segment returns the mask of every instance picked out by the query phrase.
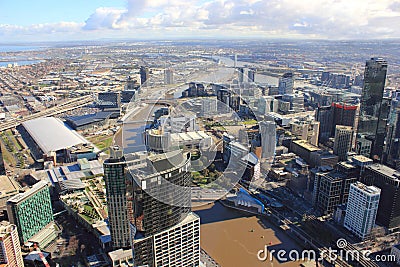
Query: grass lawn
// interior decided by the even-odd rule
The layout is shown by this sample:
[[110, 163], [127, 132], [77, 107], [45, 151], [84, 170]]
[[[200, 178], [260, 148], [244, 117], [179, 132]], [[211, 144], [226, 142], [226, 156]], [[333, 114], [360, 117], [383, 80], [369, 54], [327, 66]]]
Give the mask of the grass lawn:
[[101, 150], [102, 150], [111, 146], [112, 145], [113, 137], [114, 136], [110, 136], [105, 138], [99, 139], [101, 138], [97, 138], [93, 140], [92, 139], [93, 144]]

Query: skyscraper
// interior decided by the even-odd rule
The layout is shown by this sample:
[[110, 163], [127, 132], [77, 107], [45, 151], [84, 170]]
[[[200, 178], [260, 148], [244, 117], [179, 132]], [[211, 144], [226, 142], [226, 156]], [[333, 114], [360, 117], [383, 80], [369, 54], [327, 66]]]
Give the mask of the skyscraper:
[[333, 123], [333, 117], [332, 106], [322, 106], [317, 108], [316, 113], [316, 121], [320, 122], [319, 135], [318, 140], [319, 138], [319, 142], [323, 143], [327, 142], [331, 135]]
[[370, 235], [371, 231], [375, 224], [375, 221], [378, 209], [379, 202], [381, 190], [374, 186], [367, 186], [359, 182], [357, 182], [350, 185], [349, 197], [348, 198], [346, 213], [344, 220], [344, 226], [355, 234], [362, 239], [366, 238]]
[[352, 127], [348, 126], [336, 125], [335, 138], [333, 149], [334, 154], [338, 156], [339, 157], [338, 161], [343, 161], [347, 160], [347, 154], [350, 150], [352, 141], [353, 132]]
[[140, 69], [140, 76], [141, 80], [140, 84], [142, 85], [146, 84], [145, 83], [149, 78], [149, 69], [147, 67], [143, 66], [141, 66]]
[[11, 223], [17, 226], [19, 237], [22, 245], [27, 242], [34, 242], [38, 243], [40, 247], [44, 247], [57, 237], [54, 221], [48, 183], [45, 181], [40, 181], [34, 185], [27, 191], [14, 196], [8, 200], [7, 205], [8, 216]]
[[275, 155], [276, 145], [277, 141], [276, 140], [276, 125], [274, 121], [261, 121], [259, 124], [259, 129], [261, 140], [261, 165], [262, 163], [263, 168], [268, 169], [273, 160]]
[[362, 92], [360, 111], [357, 133], [356, 148], [358, 153], [372, 158], [375, 160], [381, 160], [383, 155], [383, 150], [386, 133], [386, 126], [388, 119], [390, 103], [388, 99], [384, 99], [383, 96], [387, 70], [387, 62], [380, 58], [373, 58], [366, 62], [364, 77], [364, 86]]
[[237, 67], [238, 75], [238, 79], [239, 83], [243, 83], [244, 81], [244, 68], [240, 67], [238, 69]]
[[125, 167], [126, 165], [122, 150], [117, 147], [110, 149], [110, 158], [105, 161], [103, 165], [104, 171], [104, 177], [105, 181], [108, 211], [108, 216], [110, 227], [112, 245], [114, 249], [130, 247], [130, 230], [128, 218], [127, 197], [127, 189]]
[[173, 72], [171, 69], [165, 69], [164, 72], [164, 83], [167, 84], [172, 84], [174, 83], [173, 76], [174, 73]]
[[392, 92], [392, 97], [390, 110], [389, 123], [387, 138], [386, 143], [386, 152], [387, 158], [385, 159], [386, 163], [396, 169], [400, 169], [400, 90], [395, 90], [397, 91]]
[[394, 169], [393, 169], [381, 164], [372, 164], [367, 166], [366, 166], [361, 176], [361, 182], [367, 185], [373, 185], [381, 189], [381, 193], [377, 215], [376, 221], [381, 225], [391, 230], [400, 228], [400, 183], [399, 176], [400, 178], [400, 173]]
[[293, 73], [289, 72], [284, 74], [279, 78], [279, 82], [278, 89], [280, 95], [289, 94], [293, 94], [294, 82]]
[[248, 82], [255, 82], [255, 71], [256, 73], [255, 69], [249, 69], [248, 72]]
[[110, 159], [106, 160], [104, 164], [111, 236], [114, 249], [132, 246], [133, 256], [135, 266], [199, 266], [200, 258], [200, 224], [198, 216], [190, 212], [190, 191], [191, 175], [189, 170], [190, 164], [190, 155], [181, 153], [177, 151], [160, 154], [149, 154], [145, 152], [139, 152], [123, 155], [121, 148], [113, 147], [110, 154]]
[[0, 266], [3, 266], [4, 263], [6, 267], [24, 267], [24, 266], [18, 234], [17, 227], [9, 222], [4, 221], [0, 223]]

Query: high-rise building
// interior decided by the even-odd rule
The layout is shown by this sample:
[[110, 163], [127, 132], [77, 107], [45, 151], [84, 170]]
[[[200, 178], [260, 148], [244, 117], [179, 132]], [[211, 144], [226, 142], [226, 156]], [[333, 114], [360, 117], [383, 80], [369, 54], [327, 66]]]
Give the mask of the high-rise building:
[[400, 169], [400, 90], [392, 91], [392, 97], [390, 110], [388, 131], [386, 143], [386, 152], [387, 158], [383, 160], [388, 164], [396, 169]]
[[238, 69], [237, 67], [238, 75], [238, 79], [239, 83], [243, 83], [244, 81], [244, 68], [240, 67]]
[[147, 67], [143, 66], [141, 66], [139, 71], [141, 80], [140, 84], [143, 86], [148, 79], [149, 79], [150, 73], [149, 69]]
[[324, 143], [328, 141], [331, 136], [333, 121], [333, 117], [332, 106], [321, 106], [317, 108], [316, 113], [316, 121], [320, 122], [319, 135], [319, 142]]
[[353, 127], [355, 126], [355, 123], [358, 107], [357, 105], [351, 105], [343, 103], [332, 103], [333, 113], [333, 118], [332, 131], [331, 138], [335, 133], [335, 129], [334, 125], [341, 125]]
[[350, 188], [345, 217], [344, 220], [344, 226], [349, 230], [355, 234], [362, 239], [368, 238], [373, 227], [374, 227], [378, 208], [381, 190], [374, 186], [367, 186], [359, 182], [357, 182], [350, 185]]
[[255, 70], [253, 69], [249, 69], [248, 72], [248, 82], [255, 82]]
[[261, 141], [262, 151], [261, 158], [263, 159], [272, 160], [275, 154], [276, 144], [276, 125], [274, 121], [261, 121], [259, 124], [259, 130], [261, 137]]
[[388, 120], [390, 101], [383, 97], [385, 83], [387, 70], [387, 62], [380, 58], [373, 58], [366, 62], [364, 77], [364, 86], [362, 92], [360, 111], [357, 133], [356, 145], [357, 153], [373, 158], [375, 160], [382, 160], [384, 144], [386, 133], [386, 125]]
[[328, 141], [329, 138], [334, 137], [335, 133], [335, 125], [341, 125], [353, 127], [355, 126], [355, 122], [358, 106], [356, 105], [352, 105], [341, 103], [333, 103], [329, 106], [322, 106], [317, 108], [316, 115], [316, 120], [320, 122], [320, 129], [319, 136], [320, 142], [324, 143]]
[[17, 226], [19, 237], [22, 245], [28, 242], [38, 243], [40, 247], [44, 247], [57, 237], [52, 208], [49, 187], [48, 183], [45, 181], [40, 181], [35, 184], [27, 191], [14, 196], [8, 200], [7, 205], [8, 216], [11, 223]]
[[292, 120], [290, 123], [290, 129], [291, 133], [299, 139], [308, 141], [311, 145], [318, 146], [318, 142], [319, 130], [320, 123], [318, 121], [314, 121], [313, 118], [303, 118], [305, 119], [300, 119]]
[[176, 151], [159, 154], [149, 154], [145, 152], [139, 152], [123, 155], [121, 149], [113, 146], [110, 150], [110, 159], [105, 161], [104, 166], [111, 236], [113, 248], [117, 249], [132, 246], [134, 266], [200, 266], [200, 247], [199, 238], [200, 234], [199, 219], [196, 214], [190, 213], [190, 188], [191, 178], [190, 169], [190, 154]]
[[315, 207], [319, 210], [324, 214], [331, 214], [335, 209], [339, 205], [343, 204], [347, 202], [350, 188], [350, 184], [356, 182], [358, 177], [357, 173], [358, 169], [354, 166], [352, 166], [345, 162], [342, 162], [337, 165], [335, 170], [327, 173], [322, 173], [316, 177], [317, 179], [314, 183], [314, 200]]
[[4, 221], [0, 223], [0, 266], [11, 267], [24, 267], [24, 266], [18, 234], [17, 227], [9, 222]]
[[128, 210], [127, 189], [128, 191], [126, 180], [126, 163], [123, 155], [123, 151], [117, 147], [113, 147], [110, 151], [110, 158], [104, 161], [103, 167], [104, 169], [104, 177], [106, 188], [106, 192], [108, 211], [108, 215], [112, 246], [114, 249], [130, 247], [130, 230]]
[[172, 84], [174, 83], [173, 76], [174, 73], [173, 72], [171, 69], [165, 69], [164, 72], [164, 83], [167, 84]]
[[279, 78], [279, 82], [278, 89], [280, 95], [289, 94], [293, 94], [294, 82], [294, 80], [293, 73], [285, 73]]
[[336, 125], [335, 137], [333, 149], [334, 154], [338, 156], [338, 161], [343, 161], [347, 160], [347, 154], [350, 150], [352, 142], [353, 130], [351, 126]]
[[361, 176], [361, 182], [367, 185], [373, 185], [381, 189], [381, 193], [377, 215], [376, 221], [381, 225], [389, 229], [398, 229], [400, 226], [400, 173], [394, 169], [381, 164], [372, 164], [367, 166], [366, 166]]

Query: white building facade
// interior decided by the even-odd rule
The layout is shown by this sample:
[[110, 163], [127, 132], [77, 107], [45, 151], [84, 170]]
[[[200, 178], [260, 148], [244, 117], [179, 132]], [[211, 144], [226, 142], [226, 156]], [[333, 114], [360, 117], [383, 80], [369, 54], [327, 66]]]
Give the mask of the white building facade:
[[374, 186], [367, 186], [359, 182], [357, 182], [350, 185], [350, 188], [344, 224], [345, 227], [352, 232], [362, 239], [368, 238], [375, 223], [379, 202], [381, 190]]

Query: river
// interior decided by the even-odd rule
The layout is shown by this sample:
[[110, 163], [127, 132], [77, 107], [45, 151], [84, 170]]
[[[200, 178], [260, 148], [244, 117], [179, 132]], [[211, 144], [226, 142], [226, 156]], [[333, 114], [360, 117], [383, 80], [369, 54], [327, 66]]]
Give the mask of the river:
[[301, 248], [298, 244], [279, 228], [273, 225], [264, 219], [260, 220], [257, 216], [251, 215], [222, 206], [218, 201], [217, 203], [195, 208], [195, 213], [199, 215], [201, 219], [201, 246], [217, 263], [223, 267], [244, 266], [254, 267], [277, 266], [291, 267], [300, 266], [300, 262], [287, 261], [285, 262], [280, 262], [276, 259], [263, 261], [258, 260], [257, 253], [267, 245], [269, 250], [274, 250], [278, 251], [282, 249], [288, 253], [292, 250], [300, 251], [301, 256]]

